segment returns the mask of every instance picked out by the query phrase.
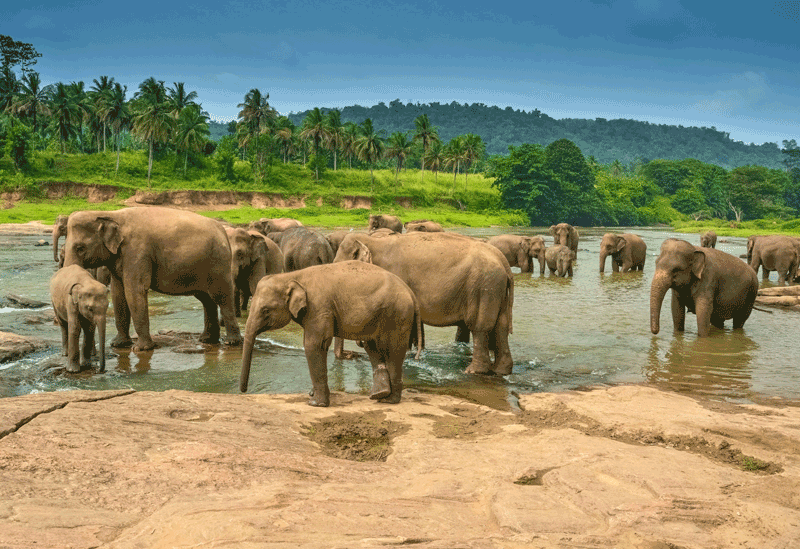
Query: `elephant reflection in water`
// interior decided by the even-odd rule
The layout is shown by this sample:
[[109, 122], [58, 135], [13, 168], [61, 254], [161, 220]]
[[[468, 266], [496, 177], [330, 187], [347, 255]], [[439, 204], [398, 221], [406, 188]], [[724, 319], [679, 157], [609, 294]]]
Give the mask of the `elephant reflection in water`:
[[759, 345], [741, 331], [725, 331], [710, 337], [689, 337], [678, 331], [668, 342], [660, 341], [658, 337], [652, 337], [647, 362], [643, 373], [648, 382], [658, 385], [667, 385], [672, 390], [717, 397], [722, 396], [729, 398], [746, 398], [751, 394], [752, 366], [753, 355], [759, 352]]

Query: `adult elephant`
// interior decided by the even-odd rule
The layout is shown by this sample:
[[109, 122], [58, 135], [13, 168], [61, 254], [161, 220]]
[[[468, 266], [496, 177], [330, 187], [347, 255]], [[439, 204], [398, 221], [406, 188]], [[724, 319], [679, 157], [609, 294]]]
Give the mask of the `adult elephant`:
[[[435, 326], [465, 326], [473, 335], [473, 351], [472, 360], [466, 371], [470, 373], [494, 373], [504, 375], [512, 373], [513, 361], [508, 344], [508, 336], [512, 331], [512, 317], [514, 290], [514, 280], [508, 262], [498, 248], [476, 240], [446, 233], [413, 232], [408, 234], [379, 238], [367, 235], [352, 234], [345, 237], [338, 250], [335, 261], [359, 260], [375, 264], [397, 275], [413, 290], [419, 301], [423, 323]], [[494, 351], [494, 362], [490, 361], [489, 349]]]
[[290, 272], [311, 266], [332, 263], [334, 258], [334, 253], [327, 239], [321, 234], [303, 227], [297, 227], [284, 230], [279, 244], [284, 257], [284, 272]]
[[524, 236], [505, 234], [491, 237], [487, 243], [499, 249], [503, 253], [511, 267], [519, 267], [522, 272], [533, 272], [534, 268], [533, 259], [537, 260], [540, 267], [540, 274], [544, 274], [545, 266], [545, 245], [542, 236]]
[[381, 214], [369, 215], [368, 231], [372, 231], [383, 228], [387, 228], [398, 233], [403, 233], [403, 224], [399, 217], [391, 215]]
[[224, 228], [214, 220], [191, 212], [160, 207], [142, 207], [110, 211], [81, 211], [69, 216], [66, 244], [66, 265], [78, 264], [86, 268], [107, 266], [112, 277], [112, 294], [117, 334], [111, 346], [122, 347], [132, 344], [129, 331], [132, 318], [138, 339], [132, 350], [145, 351], [155, 347], [150, 334], [147, 294], [150, 289], [169, 295], [193, 295], [203, 304], [205, 315], [204, 330], [200, 338], [201, 342], [218, 343], [220, 332], [217, 307], [221, 310], [227, 333], [226, 344], [237, 345], [243, 341], [234, 313], [231, 271], [231, 250]]
[[701, 247], [712, 248], [716, 248], [717, 236], [716, 231], [710, 230], [701, 235], [700, 243]]
[[607, 256], [611, 255], [612, 259], [611, 265], [613, 272], [620, 272], [620, 268], [623, 273], [633, 270], [643, 271], [644, 265], [646, 258], [646, 244], [639, 236], [629, 233], [620, 234], [610, 233], [606, 233], [603, 237], [600, 246], [600, 272], [603, 273]]
[[440, 224], [430, 220], [426, 220], [416, 220], [408, 222], [404, 225], [406, 232], [444, 232], [444, 230]]
[[549, 228], [550, 235], [554, 236], [554, 244], [567, 246], [571, 250], [577, 255], [579, 236], [578, 231], [571, 225], [567, 223], [560, 223]]
[[248, 301], [255, 291], [256, 286], [263, 276], [284, 272], [284, 258], [279, 246], [255, 230], [248, 231], [242, 228], [226, 227], [225, 229], [231, 248], [231, 274], [234, 285], [234, 307], [236, 317], [241, 316], [241, 311], [246, 309]]
[[750, 265], [757, 274], [759, 267], [762, 267], [762, 276], [764, 280], [769, 278], [770, 271], [777, 271], [779, 284], [784, 285], [786, 281], [793, 282], [800, 263], [800, 243], [794, 238], [781, 235], [772, 235], [755, 238], [752, 243], [748, 242], [748, 254], [750, 258]]
[[650, 303], [650, 316], [651, 332], [656, 335], [660, 329], [660, 310], [667, 290], [672, 289], [672, 313], [674, 330], [684, 331], [686, 310], [696, 314], [698, 337], [708, 337], [711, 326], [722, 328], [725, 320], [732, 319], [735, 330], [742, 327], [751, 314], [758, 290], [758, 282], [755, 272], [738, 258], [716, 249], [697, 247], [683, 240], [668, 239], [662, 244], [651, 286]]
[[282, 232], [290, 228], [301, 227], [304, 225], [299, 221], [291, 218], [262, 218], [249, 224], [248, 229], [255, 230], [265, 235], [271, 232]]

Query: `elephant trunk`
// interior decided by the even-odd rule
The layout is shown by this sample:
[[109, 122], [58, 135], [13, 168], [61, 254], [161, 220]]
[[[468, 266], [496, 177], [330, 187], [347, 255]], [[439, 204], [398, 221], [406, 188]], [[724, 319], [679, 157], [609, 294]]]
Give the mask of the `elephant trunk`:
[[96, 321], [96, 325], [98, 330], [98, 335], [100, 350], [100, 372], [104, 372], [106, 366], [105, 359], [106, 337], [106, 316], [104, 312], [103, 314], [99, 315]]
[[[255, 319], [251, 315], [246, 323], [245, 334], [242, 352], [242, 364], [240, 376], [240, 392], [247, 392], [252, 358], [252, 354], [256, 333], [257, 331], [255, 322], [250, 322]], [[255, 311], [255, 307], [251, 307], [251, 312]]]
[[607, 254], [604, 250], [600, 252], [599, 261], [600, 261], [599, 266], [599, 272], [602, 273], [604, 272], [604, 268], [606, 260]]
[[660, 330], [660, 316], [662, 304], [667, 291], [671, 286], [669, 277], [666, 272], [658, 271], [654, 277], [651, 285], [650, 306], [650, 315], [651, 333], [658, 334]]

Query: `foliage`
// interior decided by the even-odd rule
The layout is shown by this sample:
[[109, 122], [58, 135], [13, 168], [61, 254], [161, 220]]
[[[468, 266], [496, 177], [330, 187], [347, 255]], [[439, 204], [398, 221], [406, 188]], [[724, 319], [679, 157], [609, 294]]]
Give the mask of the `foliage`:
[[12, 159], [17, 170], [24, 171], [28, 169], [29, 163], [29, 156], [31, 148], [32, 134], [31, 130], [24, 123], [18, 122], [13, 124], [6, 134], [4, 150], [5, 155]]

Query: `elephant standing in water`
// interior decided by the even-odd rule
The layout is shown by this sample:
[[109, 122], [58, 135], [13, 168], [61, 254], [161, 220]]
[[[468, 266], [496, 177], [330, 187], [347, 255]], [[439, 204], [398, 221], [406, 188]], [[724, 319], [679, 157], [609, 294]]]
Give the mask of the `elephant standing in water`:
[[277, 274], [284, 271], [284, 258], [278, 245], [255, 230], [250, 231], [240, 228], [227, 227], [225, 228], [231, 247], [231, 266], [234, 285], [234, 303], [235, 313], [237, 317], [241, 316], [241, 310], [246, 310], [248, 301], [253, 294], [260, 279], [269, 274]]
[[748, 241], [748, 257], [750, 266], [757, 273], [760, 266], [762, 269], [762, 276], [764, 280], [768, 279], [771, 271], [778, 271], [778, 283], [782, 285], [787, 281], [792, 284], [797, 273], [800, 262], [800, 243], [795, 238], [781, 235], [771, 235], [769, 236], [751, 237]]
[[63, 266], [63, 257], [60, 261], [59, 256], [58, 244], [60, 237], [67, 235], [67, 228], [68, 216], [62, 215], [58, 215], [57, 219], [53, 226], [52, 235], [52, 244], [54, 261]]
[[540, 274], [544, 274], [545, 266], [545, 246], [543, 238], [538, 236], [498, 235], [489, 239], [488, 243], [496, 247], [501, 251], [508, 261], [511, 267], [519, 267], [522, 272], [533, 272], [534, 268], [533, 260], [536, 259], [540, 267]]
[[707, 337], [711, 326], [722, 328], [725, 320], [733, 319], [733, 327], [737, 329], [742, 327], [751, 314], [758, 290], [758, 282], [755, 272], [746, 264], [734, 256], [712, 248], [697, 247], [683, 240], [667, 239], [662, 245], [651, 287], [650, 304], [651, 333], [656, 334], [660, 331], [660, 310], [667, 290], [672, 289], [672, 313], [674, 330], [684, 331], [686, 310], [697, 315], [698, 336]]
[[607, 256], [611, 254], [612, 260], [612, 272], [618, 272], [621, 270], [624, 274], [632, 269], [642, 271], [645, 265], [647, 244], [638, 236], [630, 233], [619, 234], [611, 233], [606, 233], [602, 239], [600, 247], [600, 272], [603, 273]]
[[381, 214], [369, 215], [368, 230], [370, 232], [383, 228], [387, 228], [398, 233], [403, 233], [403, 224], [399, 217], [391, 215]]
[[[466, 373], [495, 373], [503, 376], [512, 373], [513, 362], [507, 336], [511, 333], [514, 290], [514, 278], [507, 260], [497, 248], [477, 240], [447, 233], [412, 232], [407, 234], [380, 238], [367, 235], [351, 234], [346, 236], [339, 247], [335, 261], [359, 260], [372, 263], [397, 275], [411, 288], [419, 301], [423, 323], [435, 326], [463, 326], [473, 334], [472, 360]], [[494, 363], [490, 359], [489, 350], [494, 351]]]
[[239, 345], [242, 339], [234, 311], [231, 271], [231, 249], [223, 226], [212, 219], [190, 212], [160, 207], [138, 207], [112, 211], [81, 211], [69, 216], [66, 244], [66, 266], [76, 264], [88, 268], [107, 266], [112, 276], [112, 294], [117, 334], [111, 346], [124, 347], [133, 343], [130, 337], [130, 323], [132, 318], [138, 338], [133, 351], [145, 351], [155, 348], [150, 332], [147, 294], [150, 289], [169, 295], [192, 295], [202, 302], [205, 313], [204, 331], [199, 340], [208, 343], [219, 342], [220, 329], [217, 307], [221, 310], [227, 333], [227, 345]]
[[573, 277], [573, 263], [575, 259], [575, 253], [566, 246], [562, 245], [555, 245], [545, 249], [545, 257], [551, 276], [554, 275], [561, 277]]
[[711, 248], [715, 248], [717, 240], [717, 235], [715, 231], [709, 230], [701, 236], [701, 247]]
[[298, 271], [265, 277], [258, 284], [245, 330], [240, 385], [241, 392], [247, 391], [255, 336], [264, 331], [282, 328], [292, 320], [304, 327], [304, 346], [313, 388], [311, 406], [329, 406], [330, 393], [327, 381], [327, 352], [334, 337], [361, 340], [372, 364], [373, 380], [372, 399], [392, 403], [400, 402], [403, 385], [403, 365], [407, 351], [413, 343], [417, 343], [421, 333], [421, 321], [419, 305], [414, 293], [399, 277], [379, 267], [358, 261], [349, 261], [310, 267]]
[[551, 226], [549, 230], [551, 235], [554, 237], [554, 245], [562, 245], [566, 246], [577, 256], [579, 237], [578, 231], [571, 225], [567, 223], [561, 223], [556, 225]]
[[334, 258], [334, 254], [330, 244], [324, 235], [303, 227], [288, 229], [281, 234], [279, 246], [284, 257], [284, 272], [290, 272], [311, 266], [332, 263]]

